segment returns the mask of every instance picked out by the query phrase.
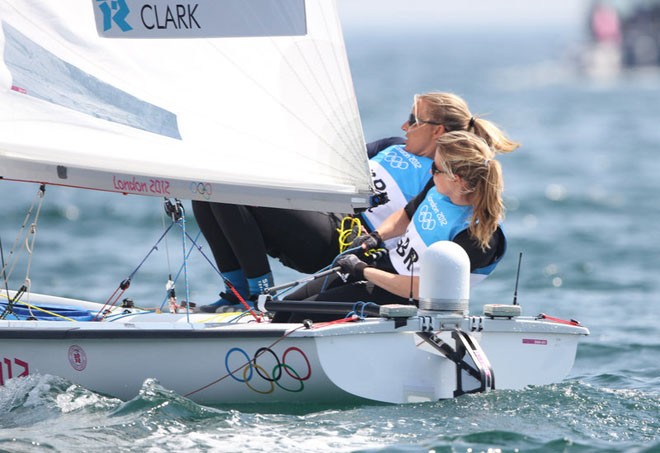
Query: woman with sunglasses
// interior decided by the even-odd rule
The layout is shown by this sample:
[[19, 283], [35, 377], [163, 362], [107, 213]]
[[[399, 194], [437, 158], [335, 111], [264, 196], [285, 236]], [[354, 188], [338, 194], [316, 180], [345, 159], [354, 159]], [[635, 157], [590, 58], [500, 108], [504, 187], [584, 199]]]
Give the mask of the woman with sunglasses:
[[[244, 299], [253, 298], [274, 284], [267, 255], [278, 258], [284, 265], [303, 273], [313, 273], [328, 265], [339, 253], [339, 232], [342, 214], [315, 212], [193, 201], [193, 210], [201, 230], [209, 244], [219, 269]], [[405, 144], [394, 138], [372, 143], [368, 148], [374, 185], [380, 191], [388, 193], [388, 202], [357, 215], [364, 227], [357, 235], [370, 232], [390, 215], [401, 208], [423, 189], [429, 180], [429, 171], [434, 153], [436, 140], [446, 132], [454, 130], [470, 130], [482, 137], [493, 147], [503, 152], [514, 150], [519, 145], [511, 141], [493, 123], [473, 116], [464, 100], [454, 94], [434, 92], [415, 96], [411, 114], [401, 127], [405, 134]], [[201, 307], [201, 311], [210, 312], [236, 309], [239, 301], [227, 287], [217, 302]]]
[[[481, 138], [464, 130], [443, 134], [437, 141], [437, 148], [431, 169], [432, 183], [403, 208], [394, 213], [379, 226], [377, 231], [383, 239], [398, 237], [396, 245], [387, 249], [389, 253], [372, 264], [365, 263], [354, 254], [343, 255], [336, 263], [348, 277], [347, 282], [338, 276], [314, 281], [290, 295], [287, 299], [345, 302], [363, 301], [384, 304], [404, 304], [417, 303], [419, 283], [419, 260], [427, 248], [437, 241], [454, 241], [466, 250], [471, 266], [471, 282], [475, 283], [486, 278], [500, 261], [506, 249], [506, 240], [499, 224], [505, 213], [502, 199], [503, 181], [501, 166], [495, 158], [495, 151]], [[337, 316], [279, 312], [275, 316], [275, 322], [298, 322], [305, 318], [323, 322]]]

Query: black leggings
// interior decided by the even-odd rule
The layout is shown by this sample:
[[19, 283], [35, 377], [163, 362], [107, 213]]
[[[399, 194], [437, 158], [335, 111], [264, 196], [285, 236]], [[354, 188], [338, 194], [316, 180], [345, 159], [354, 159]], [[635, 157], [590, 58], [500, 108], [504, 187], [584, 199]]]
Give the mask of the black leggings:
[[[360, 281], [361, 282], [350, 281], [344, 282], [336, 273], [327, 277], [322, 277], [308, 283], [303, 287], [288, 295], [285, 300], [298, 301], [302, 300], [315, 301], [346, 302], [371, 302], [379, 305], [392, 304], [402, 304], [407, 305], [411, 303], [409, 299], [398, 296], [383, 289], [370, 282]], [[273, 322], [301, 322], [306, 319], [318, 322], [334, 320], [342, 317], [342, 314], [325, 314], [297, 312], [276, 312]]]
[[[344, 215], [317, 212], [235, 205], [197, 201], [192, 201], [193, 212], [198, 224], [210, 247], [219, 270], [225, 272], [242, 269], [247, 278], [260, 277], [270, 272], [267, 255], [277, 258], [286, 266], [303, 273], [314, 273], [329, 265], [339, 252], [338, 237], [338, 229]], [[402, 137], [390, 137], [367, 144], [367, 155], [372, 157], [382, 150], [392, 145], [406, 143]]]
[[242, 268], [247, 278], [258, 277], [270, 272], [267, 255], [278, 259], [286, 266], [303, 273], [311, 274], [329, 265], [339, 252], [337, 229], [340, 225], [342, 215], [316, 212], [193, 201], [192, 206], [195, 217], [200, 228], [210, 247], [218, 268], [222, 273]]

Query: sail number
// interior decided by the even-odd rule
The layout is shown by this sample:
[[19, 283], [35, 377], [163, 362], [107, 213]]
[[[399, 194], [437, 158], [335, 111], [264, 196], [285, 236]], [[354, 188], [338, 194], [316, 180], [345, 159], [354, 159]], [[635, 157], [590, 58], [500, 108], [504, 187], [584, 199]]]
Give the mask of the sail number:
[[[13, 358], [13, 361], [11, 358], [3, 357], [0, 363], [0, 386], [4, 386], [7, 379], [11, 379], [14, 377], [24, 377], [29, 375], [29, 364], [26, 362], [17, 358]], [[21, 374], [17, 374], [18, 371]]]

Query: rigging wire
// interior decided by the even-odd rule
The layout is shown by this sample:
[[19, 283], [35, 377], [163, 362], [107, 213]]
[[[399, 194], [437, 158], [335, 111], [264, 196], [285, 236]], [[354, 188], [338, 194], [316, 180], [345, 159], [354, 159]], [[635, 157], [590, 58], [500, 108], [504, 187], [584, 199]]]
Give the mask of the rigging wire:
[[8, 302], [4, 310], [0, 315], [0, 319], [4, 319], [8, 314], [12, 312], [13, 300], [9, 296], [8, 279], [5, 270], [5, 265], [4, 250], [2, 244], [2, 240], [0, 237], [0, 258], [2, 266], [2, 273], [4, 284], [4, 288]]
[[132, 279], [141, 268], [153, 252], [158, 249], [158, 245], [164, 238], [174, 225], [172, 222], [166, 229], [135, 269], [131, 272], [127, 278], [123, 280], [115, 290], [112, 295], [108, 298], [103, 306], [95, 316], [94, 321], [102, 321], [108, 313], [106, 306], [108, 310], [116, 305], [119, 299], [130, 286]]
[[[10, 279], [19, 258], [15, 254], [20, 243], [28, 243], [28, 237], [29, 231], [25, 233], [25, 239], [21, 241], [22, 236], [32, 216], [35, 206], [37, 207], [37, 213], [33, 222], [34, 228], [36, 231], [36, 226], [41, 208], [44, 199], [46, 186], [42, 184], [39, 188], [31, 205], [27, 212], [22, 224], [17, 233], [16, 237], [7, 257], [7, 261], [3, 265], [2, 272], [6, 280]], [[9, 272], [6, 273], [7, 268], [9, 268]]]
[[[164, 211], [161, 215], [162, 226], [164, 230], [166, 225], [165, 222], [165, 215], [170, 213], [170, 220], [174, 215], [167, 211], [170, 205], [171, 207], [171, 202], [166, 198], [164, 198], [164, 203], [165, 207]], [[169, 244], [167, 238], [165, 238], [165, 248], [167, 268], [171, 276], [171, 265], [169, 251]]]
[[[201, 235], [201, 231], [199, 231], [194, 239], [190, 238], [192, 242], [185, 256], [184, 260], [186, 260], [191, 256], [192, 252], [197, 246], [196, 242], [200, 235]], [[183, 271], [184, 263], [182, 262], [178, 270], [173, 279], [170, 273], [170, 280], [175, 284]], [[161, 304], [159, 309], [162, 311], [169, 298], [169, 294], [166, 294]]]
[[[111, 296], [110, 296], [94, 318], [97, 321], [103, 321], [110, 313], [110, 309], [116, 305], [124, 293], [129, 288], [133, 278], [151, 255], [158, 247], [161, 242], [166, 240], [167, 234], [175, 225], [182, 229], [183, 257], [183, 262], [174, 277], [170, 274], [166, 289], [168, 292], [160, 308], [161, 311], [165, 304], [171, 297], [175, 297], [174, 287], [182, 272], [184, 274], [186, 293], [186, 309], [188, 316], [188, 322], [190, 322], [189, 284], [187, 268], [187, 262], [193, 250], [197, 249], [200, 254], [204, 257], [214, 271], [226, 282], [228, 281], [222, 274], [214, 263], [204, 252], [198, 242], [201, 231], [197, 233], [195, 239], [190, 235], [185, 227], [185, 211], [180, 201], [176, 200], [174, 205], [168, 201], [172, 208], [172, 212], [165, 210], [171, 214], [172, 221], [156, 242], [135, 269], [131, 272], [127, 278], [123, 280]], [[262, 321], [261, 316], [254, 312], [252, 308], [247, 309], [257, 322]], [[238, 298], [242, 301], [245, 306], [249, 307], [238, 293]], [[188, 249], [187, 240], [192, 244]]]
[[[174, 285], [182, 272], [184, 273], [186, 293], [186, 301], [190, 300], [188, 272], [187, 263], [193, 249], [197, 249], [219, 276], [226, 281], [224, 277], [217, 267], [204, 252], [198, 242], [201, 232], [194, 238], [188, 233], [185, 224], [185, 211], [182, 204], [178, 199], [173, 203], [166, 199], [169, 206], [166, 210], [173, 222], [166, 227], [164, 231], [140, 262], [118, 286], [106, 301], [99, 311], [91, 317], [93, 321], [101, 321], [111, 314], [110, 309], [117, 305], [122, 296], [130, 286], [134, 277], [141, 269], [153, 252], [157, 250], [161, 242], [165, 240], [167, 266], [170, 272], [167, 290], [171, 291], [170, 295], [175, 297]], [[5, 248], [0, 240], [0, 260], [2, 277], [4, 282], [3, 291], [8, 302], [0, 315], [0, 319], [4, 319], [8, 314], [12, 312], [11, 307], [27, 293], [28, 294], [31, 286], [30, 273], [36, 237], [38, 221], [43, 203], [45, 191], [45, 185], [41, 185], [33, 202], [28, 210], [7, 257], [5, 255]], [[175, 224], [182, 229], [182, 243], [184, 254], [183, 262], [173, 280], [171, 274], [171, 259], [166, 236]], [[9, 281], [21, 254], [16, 251], [24, 248], [28, 255], [28, 262], [24, 284], [12, 296], [9, 289]], [[71, 319], [30, 304], [28, 295], [28, 301], [23, 302], [33, 317], [32, 309], [39, 310], [52, 316], [64, 319]], [[262, 319], [250, 307], [249, 311], [258, 322]], [[186, 302], [186, 312], [190, 312], [190, 304]], [[187, 238], [191, 242], [191, 246], [187, 246]], [[18, 246], [23, 243], [23, 247]]]
[[[8, 313], [11, 313], [12, 307], [23, 295], [27, 293], [27, 301], [26, 305], [32, 315], [29, 303], [29, 291], [31, 286], [30, 277], [30, 272], [36, 238], [37, 226], [45, 195], [46, 186], [42, 183], [38, 189], [32, 204], [28, 210], [10, 251], [6, 262], [3, 251], [2, 258], [2, 274], [4, 281], [4, 285], [7, 296], [8, 303], [0, 318], [4, 319]], [[9, 294], [8, 282], [18, 262], [19, 253], [15, 253], [20, 243], [23, 243], [28, 256], [24, 282], [20, 289], [15, 293], [12, 299]], [[36, 212], [33, 220], [28, 230], [26, 228], [32, 216], [36, 204]], [[20, 241], [24, 231], [25, 233], [24, 240]], [[9, 266], [9, 272], [6, 271]]]
[[[174, 203], [165, 198], [166, 206], [165, 211], [173, 221], [166, 228], [163, 216], [163, 223], [164, 231], [140, 262], [118, 286], [99, 311], [92, 317], [92, 321], [100, 321], [110, 314], [110, 309], [115, 306], [129, 287], [134, 277], [141, 269], [153, 252], [157, 250], [161, 242], [165, 240], [167, 267], [169, 271], [167, 288], [169, 293], [165, 300], [170, 296], [175, 297], [174, 286], [183, 271], [185, 280], [186, 301], [190, 300], [189, 284], [187, 263], [192, 251], [196, 248], [221, 278], [226, 280], [222, 274], [198, 244], [201, 230], [194, 239], [187, 231], [185, 223], [185, 210], [180, 200], [175, 199]], [[33, 254], [35, 247], [38, 221], [43, 205], [46, 186], [41, 184], [36, 195], [23, 220], [9, 253], [5, 255], [5, 247], [0, 240], [0, 261], [2, 278], [4, 283], [2, 290], [7, 301], [0, 315], [0, 319], [5, 319], [8, 314], [12, 313], [12, 306], [28, 293], [28, 300], [20, 302], [26, 306], [31, 317], [35, 317], [31, 310], [43, 312], [51, 316], [69, 320], [74, 320], [29, 303], [29, 293], [31, 286], [30, 276]], [[178, 225], [182, 232], [182, 243], [184, 254], [183, 262], [174, 279], [172, 279], [171, 260], [167, 235], [174, 225]], [[9, 281], [18, 263], [23, 248], [28, 255], [27, 267], [24, 283], [18, 290], [11, 294], [9, 287]], [[250, 309], [254, 318], [260, 321], [260, 317]], [[186, 312], [190, 313], [190, 304], [186, 303]], [[187, 245], [187, 238], [191, 241], [191, 246]]]
[[189, 292], [190, 284], [189, 286], [188, 264], [188, 260], [186, 256], [186, 233], [185, 211], [181, 202], [177, 199], [177, 205], [179, 206], [181, 214], [181, 218], [180, 220], [182, 232], [182, 247], [183, 259], [184, 279], [184, 283], [186, 302], [186, 311], [187, 321], [190, 322], [190, 296]]
[[186, 232], [185, 234], [187, 238], [191, 241], [201, 254], [220, 277], [227, 286], [228, 287], [257, 322], [262, 322], [262, 316], [258, 315], [245, 301], [243, 297], [236, 291], [233, 285], [229, 279], [227, 279], [217, 267], [203, 251], [201, 246]]

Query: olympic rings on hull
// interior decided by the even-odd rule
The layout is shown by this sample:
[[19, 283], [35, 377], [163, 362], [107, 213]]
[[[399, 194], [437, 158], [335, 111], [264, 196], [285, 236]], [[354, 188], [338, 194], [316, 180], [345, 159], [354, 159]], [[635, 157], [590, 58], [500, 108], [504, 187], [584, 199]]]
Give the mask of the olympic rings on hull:
[[[312, 374], [311, 364], [307, 356], [300, 348], [293, 346], [286, 349], [280, 358], [275, 351], [267, 347], [260, 347], [251, 358], [246, 351], [241, 348], [235, 347], [227, 351], [225, 358], [225, 367], [229, 375], [235, 380], [243, 383], [253, 391], [262, 394], [270, 394], [278, 387], [287, 392], [301, 392], [304, 388], [304, 382], [311, 378]], [[294, 356], [301, 358], [304, 363], [304, 367], [301, 371], [294, 368], [291, 363], [301, 364], [301, 360], [294, 361]], [[269, 365], [262, 365], [269, 356], [274, 366], [270, 372], [265, 368]], [[231, 367], [232, 357], [234, 361], [239, 360], [239, 364]]]

